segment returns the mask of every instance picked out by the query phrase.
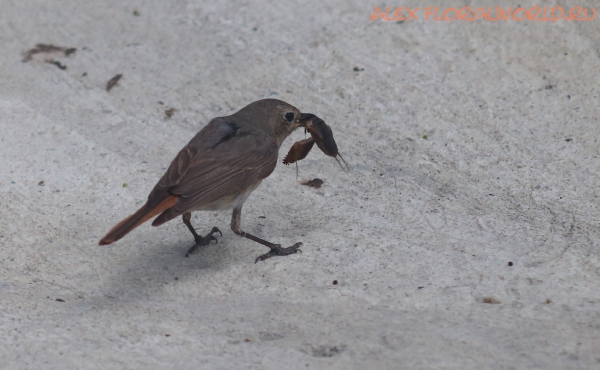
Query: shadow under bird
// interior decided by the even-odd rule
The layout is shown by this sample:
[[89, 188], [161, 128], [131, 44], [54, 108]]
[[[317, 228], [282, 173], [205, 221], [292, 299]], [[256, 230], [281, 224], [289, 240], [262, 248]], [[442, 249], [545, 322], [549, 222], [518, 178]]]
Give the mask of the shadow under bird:
[[204, 237], [197, 234], [190, 221], [192, 211], [232, 210], [231, 228], [234, 233], [270, 248], [269, 252], [258, 257], [255, 262], [262, 261], [274, 256], [284, 256], [299, 252], [300, 242], [285, 248], [242, 231], [241, 226], [241, 214], [242, 206], [249, 196], [276, 167], [279, 149], [286, 138], [298, 127], [305, 127], [318, 117], [312, 114], [301, 113], [298, 109], [285, 102], [274, 99], [264, 99], [252, 103], [232, 115], [212, 119], [178, 154], [150, 194], [146, 203], [137, 211], [117, 224], [100, 240], [99, 245], [112, 244], [146, 221], [156, 216], [151, 225], [158, 226], [178, 216], [182, 216], [183, 221], [195, 238], [195, 245], [187, 252], [186, 257], [202, 246], [207, 245], [212, 240], [216, 240], [215, 233], [223, 234], [216, 226]]

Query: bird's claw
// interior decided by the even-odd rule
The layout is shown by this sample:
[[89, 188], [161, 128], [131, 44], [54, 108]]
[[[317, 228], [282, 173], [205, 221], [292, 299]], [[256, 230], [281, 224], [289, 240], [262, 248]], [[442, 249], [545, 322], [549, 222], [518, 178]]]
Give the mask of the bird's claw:
[[211, 240], [214, 240], [218, 245], [218, 241], [217, 239], [213, 234], [217, 232], [222, 236], [222, 235], [221, 231], [216, 227], [212, 227], [214, 228], [204, 237], [203, 238], [199, 236], [195, 239], [196, 243], [196, 244], [189, 249], [185, 256], [187, 257], [191, 254], [195, 252], [199, 247], [204, 246], [209, 244]]
[[[212, 229], [207, 236], [217, 232], [219, 233], [221, 237], [223, 236], [221, 231], [216, 227], [213, 227]], [[201, 228], [196, 228], [193, 230], [198, 230]]]
[[222, 238], [223, 235], [222, 232], [216, 227], [213, 227], [210, 233], [208, 234], [212, 236], [212, 234], [218, 232]]
[[273, 246], [269, 252], [262, 255], [256, 258], [255, 263], [259, 261], [263, 261], [274, 256], [284, 256], [297, 253], [298, 252], [303, 253], [299, 248], [302, 244], [302, 242], [299, 242], [288, 248], [283, 248], [278, 244]]

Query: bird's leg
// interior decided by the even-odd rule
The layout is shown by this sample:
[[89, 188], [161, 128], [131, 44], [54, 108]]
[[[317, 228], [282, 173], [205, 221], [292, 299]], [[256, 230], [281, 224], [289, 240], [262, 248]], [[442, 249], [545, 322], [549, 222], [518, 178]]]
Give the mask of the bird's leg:
[[210, 233], [203, 237], [197, 234], [191, 223], [191, 212], [187, 212], [182, 215], [183, 222], [188, 228], [193, 235], [196, 243], [193, 247], [192, 246], [186, 254], [186, 257], [193, 253], [201, 246], [208, 245], [211, 240], [213, 240], [218, 243], [217, 239], [213, 234], [217, 232], [222, 235], [221, 231], [217, 227], [213, 227]]
[[268, 253], [263, 254], [256, 258], [255, 263], [259, 261], [263, 261], [274, 256], [284, 256], [297, 253], [298, 252], [303, 252], [298, 248], [303, 244], [300, 242], [296, 243], [292, 246], [287, 248], [282, 248], [280, 244], [274, 244], [250, 234], [241, 230], [241, 213], [242, 205], [234, 209], [232, 215], [231, 228], [234, 233], [241, 236], [249, 239], [266, 246], [271, 249]]

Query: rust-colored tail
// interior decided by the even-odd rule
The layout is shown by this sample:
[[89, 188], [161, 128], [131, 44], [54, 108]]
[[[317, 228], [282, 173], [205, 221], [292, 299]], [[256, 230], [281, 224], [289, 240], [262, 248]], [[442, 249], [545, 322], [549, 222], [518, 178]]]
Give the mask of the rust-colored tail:
[[146, 221], [169, 208], [171, 208], [177, 202], [178, 196], [171, 195], [166, 198], [156, 205], [150, 205], [147, 203], [134, 213], [117, 224], [99, 241], [99, 245], [107, 245], [119, 240], [131, 231]]

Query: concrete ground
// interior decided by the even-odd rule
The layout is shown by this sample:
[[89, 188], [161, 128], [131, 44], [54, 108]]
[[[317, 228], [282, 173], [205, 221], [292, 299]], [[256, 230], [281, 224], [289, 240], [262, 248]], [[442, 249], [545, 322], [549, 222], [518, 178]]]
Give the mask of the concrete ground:
[[[386, 5], [419, 7], [418, 18], [402, 22], [369, 19], [378, 3], [362, 1], [230, 1], [76, 1], [3, 1], [0, 11], [0, 356], [2, 369], [485, 369], [600, 369], [599, 125], [600, 21], [425, 21], [423, 8], [442, 3], [434, 0], [391, 3]], [[247, 201], [243, 215], [244, 230], [286, 246], [302, 240], [304, 253], [254, 264], [254, 258], [268, 250], [229, 231], [230, 213], [198, 212], [192, 222], [204, 232], [217, 225], [225, 236], [188, 259], [183, 256], [194, 240], [179, 219], [155, 229], [146, 223], [114, 245], [99, 247], [98, 240], [118, 221], [138, 208], [177, 152], [213, 117], [231, 114], [253, 100], [275, 97], [321, 117], [332, 127], [337, 143], [353, 171], [344, 174], [334, 160], [315, 149], [296, 167], [279, 165]], [[22, 63], [23, 53], [39, 42], [78, 48], [74, 54], [39, 54]], [[453, 1], [441, 7], [498, 6], [498, 1]], [[520, 1], [522, 7], [563, 5], [568, 10], [568, 1]], [[317, 177], [326, 182], [320, 190], [302, 186], [300, 182]], [[305, 135], [299, 130], [284, 143], [280, 155]], [[107, 93], [106, 82], [120, 72], [124, 77]], [[67, 69], [44, 61], [51, 57]], [[593, 6], [593, 0], [570, 5]]]

